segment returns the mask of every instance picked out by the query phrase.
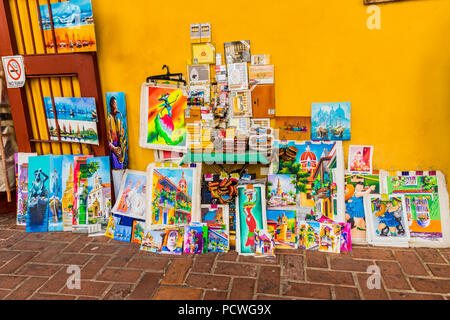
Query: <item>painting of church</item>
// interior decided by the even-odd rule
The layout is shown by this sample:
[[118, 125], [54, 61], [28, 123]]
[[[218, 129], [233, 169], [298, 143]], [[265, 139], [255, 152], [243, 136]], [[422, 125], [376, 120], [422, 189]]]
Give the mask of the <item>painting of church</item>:
[[[296, 186], [292, 183], [296, 181], [289, 175], [278, 174], [274, 175], [268, 175], [268, 208], [278, 208], [289, 209], [287, 208], [295, 209], [297, 196], [295, 187]], [[277, 185], [275, 189], [273, 189], [273, 185]]]
[[273, 236], [277, 248], [295, 248], [296, 244], [297, 225], [296, 220], [296, 211], [286, 210], [267, 210], [267, 220], [268, 230]]
[[102, 183], [102, 180], [100, 176], [96, 174], [94, 178], [94, 184], [91, 190], [88, 194], [88, 210], [89, 218], [93, 218], [104, 217], [108, 216], [111, 208], [111, 203], [109, 200], [111, 197], [111, 183]]

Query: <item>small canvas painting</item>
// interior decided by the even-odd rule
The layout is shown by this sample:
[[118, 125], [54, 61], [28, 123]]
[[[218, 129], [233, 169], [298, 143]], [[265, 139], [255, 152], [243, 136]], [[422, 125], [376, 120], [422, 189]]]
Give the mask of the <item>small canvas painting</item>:
[[230, 247], [229, 238], [229, 232], [226, 225], [208, 225], [208, 252], [228, 252]]
[[143, 237], [144, 233], [145, 223], [137, 220], [134, 220], [133, 223], [132, 235], [131, 242], [141, 244], [142, 242]]
[[273, 236], [274, 241], [277, 248], [284, 249], [291, 249], [297, 247], [297, 238], [296, 240], [297, 231], [296, 210], [277, 210], [267, 209], [267, 222], [268, 230]]
[[311, 140], [351, 140], [351, 135], [350, 125], [351, 121], [351, 102], [344, 102], [342, 103], [312, 103], [311, 136]]
[[165, 237], [165, 231], [163, 230], [150, 230], [146, 229], [145, 231], [144, 229], [143, 237], [141, 245], [140, 250], [148, 252], [159, 253], [160, 253], [162, 249], [162, 245]]
[[319, 251], [324, 252], [336, 253], [340, 253], [340, 249], [341, 245], [340, 242], [340, 226], [336, 224], [328, 223], [321, 223], [320, 228]]
[[373, 150], [373, 146], [363, 146], [349, 145], [348, 166], [348, 170], [352, 173], [372, 174], [372, 166]]
[[202, 205], [201, 208], [201, 222], [209, 225], [214, 224], [224, 224], [228, 227], [229, 223], [229, 219], [228, 206], [224, 205]]
[[112, 239], [125, 242], [129, 242], [131, 241], [132, 227], [124, 225], [116, 225], [114, 236], [114, 238]]
[[120, 221], [120, 217], [118, 217], [111, 215], [109, 218], [108, 224], [106, 229], [105, 236], [109, 238], [114, 238], [115, 230], [116, 226], [119, 225]]
[[62, 188], [62, 198], [61, 202], [62, 206], [62, 213], [63, 227], [64, 231], [72, 231], [73, 216], [74, 196], [74, 155], [63, 155], [62, 166], [61, 180]]
[[146, 173], [144, 172], [132, 170], [127, 170], [124, 175], [118, 196], [112, 212], [119, 215], [145, 220], [145, 208], [146, 186]]
[[269, 174], [268, 177], [267, 198], [268, 196], [268, 209], [276, 209], [295, 210], [297, 206], [297, 193], [295, 185], [296, 183], [296, 179], [295, 175], [283, 174]]
[[17, 225], [26, 226], [27, 207], [28, 197], [28, 183], [29, 161], [29, 157], [38, 155], [35, 153], [17, 153], [17, 159], [16, 163], [17, 173], [16, 178], [17, 188], [16, 193], [17, 191]]
[[165, 235], [161, 251], [161, 253], [168, 254], [182, 255], [183, 243], [183, 237], [182, 228], [174, 227], [166, 227], [165, 231]]
[[193, 225], [189, 225], [184, 228], [184, 248], [183, 253], [191, 253], [196, 254], [206, 253], [208, 248], [207, 243], [208, 230], [208, 226], [203, 224], [197, 224]]
[[255, 230], [255, 246], [254, 253], [255, 257], [269, 257], [274, 258], [275, 256], [275, 249], [276, 247], [275, 242], [273, 238], [273, 234], [266, 230]]
[[121, 92], [107, 92], [106, 95], [107, 113], [108, 117], [109, 131], [108, 136], [111, 162], [112, 169], [128, 169], [128, 146], [127, 115], [126, 108], [125, 93]]
[[50, 183], [49, 206], [49, 212], [48, 231], [64, 231], [63, 223], [62, 206], [62, 189], [61, 176], [63, 160], [63, 156], [52, 156], [50, 162]]

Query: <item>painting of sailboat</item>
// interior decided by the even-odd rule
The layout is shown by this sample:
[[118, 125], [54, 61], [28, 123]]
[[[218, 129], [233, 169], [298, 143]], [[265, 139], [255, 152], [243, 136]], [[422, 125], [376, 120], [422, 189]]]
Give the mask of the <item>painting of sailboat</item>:
[[350, 128], [351, 118], [351, 102], [344, 102], [342, 103], [312, 103], [311, 136], [311, 140], [317, 141], [322, 140], [328, 141], [331, 140], [341, 140], [346, 141], [351, 139], [351, 132]]

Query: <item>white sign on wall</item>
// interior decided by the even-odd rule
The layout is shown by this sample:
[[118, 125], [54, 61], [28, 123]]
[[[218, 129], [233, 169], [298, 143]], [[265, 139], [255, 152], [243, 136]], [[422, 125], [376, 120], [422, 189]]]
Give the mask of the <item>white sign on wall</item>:
[[19, 88], [24, 86], [25, 82], [25, 72], [24, 67], [23, 56], [9, 56], [7, 57], [2, 57], [2, 61], [6, 80], [8, 88]]

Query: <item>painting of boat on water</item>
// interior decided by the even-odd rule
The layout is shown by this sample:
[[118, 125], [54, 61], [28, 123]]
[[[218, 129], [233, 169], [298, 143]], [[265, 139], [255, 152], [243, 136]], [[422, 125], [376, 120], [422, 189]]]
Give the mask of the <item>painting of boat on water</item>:
[[[75, 142], [98, 145], [97, 116], [96, 106], [94, 98], [77, 98], [55, 97], [54, 102], [61, 141], [66, 142]], [[44, 102], [48, 123], [50, 136], [51, 140], [58, 141], [58, 130], [56, 124], [52, 98], [48, 97], [44, 97]]]
[[341, 103], [312, 103], [311, 136], [311, 140], [318, 141], [325, 141], [336, 140], [347, 141], [351, 139], [351, 102], [345, 102]]

